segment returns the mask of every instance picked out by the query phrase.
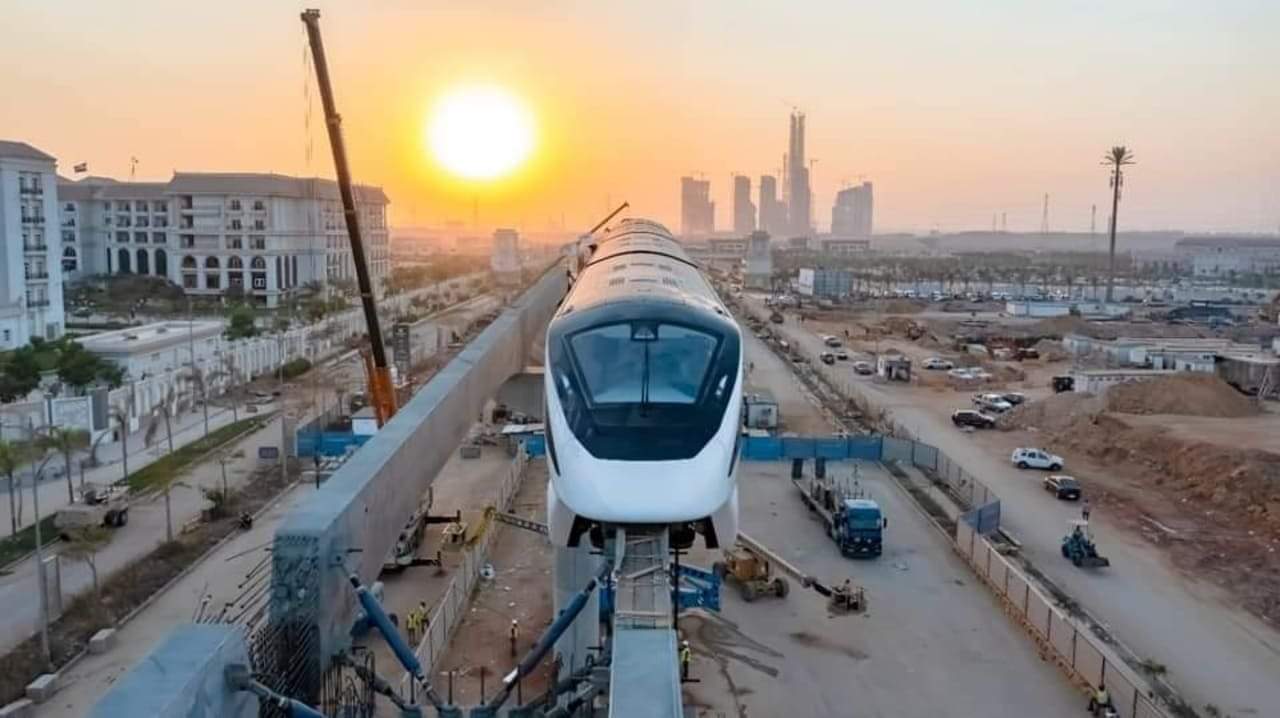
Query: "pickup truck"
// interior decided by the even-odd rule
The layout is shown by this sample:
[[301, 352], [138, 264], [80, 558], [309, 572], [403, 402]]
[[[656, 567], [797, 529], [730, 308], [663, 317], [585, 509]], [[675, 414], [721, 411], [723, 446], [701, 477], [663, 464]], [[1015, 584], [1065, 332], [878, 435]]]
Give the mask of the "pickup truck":
[[69, 538], [72, 531], [91, 526], [121, 527], [128, 523], [129, 500], [127, 487], [122, 487], [89, 483], [80, 493], [74, 502], [59, 509], [54, 518], [54, 525], [62, 538]]

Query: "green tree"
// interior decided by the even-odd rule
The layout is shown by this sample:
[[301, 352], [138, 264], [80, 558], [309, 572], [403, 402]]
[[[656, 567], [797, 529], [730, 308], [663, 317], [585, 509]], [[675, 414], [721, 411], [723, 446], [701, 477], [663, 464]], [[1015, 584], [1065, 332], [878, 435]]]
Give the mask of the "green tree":
[[96, 598], [99, 594], [99, 580], [96, 562], [97, 554], [111, 542], [112, 534], [108, 529], [100, 525], [93, 525], [76, 528], [70, 532], [67, 540], [59, 551], [59, 555], [71, 560], [84, 562], [91, 570], [92, 586]]
[[14, 472], [28, 460], [29, 453], [26, 446], [22, 444], [0, 440], [0, 473], [4, 474], [7, 480], [10, 507], [11, 527], [11, 536], [15, 535], [18, 527], [17, 516], [15, 481]]
[[28, 345], [17, 349], [11, 354], [0, 375], [0, 401], [7, 403], [21, 398], [25, 396], [39, 385], [41, 372], [35, 347]]
[[40, 440], [44, 447], [61, 454], [64, 459], [69, 501], [74, 501], [74, 494], [72, 474], [72, 454], [88, 449], [90, 437], [88, 432], [81, 429], [53, 426], [47, 430]]
[[124, 371], [112, 362], [104, 360], [86, 350], [77, 342], [71, 341], [63, 344], [58, 354], [56, 368], [59, 379], [66, 384], [80, 391], [96, 382], [107, 384], [112, 388], [117, 388], [123, 383]]
[[249, 338], [257, 335], [258, 331], [255, 322], [255, 313], [252, 308], [246, 305], [241, 304], [232, 307], [228, 314], [229, 325], [224, 334], [227, 339]]

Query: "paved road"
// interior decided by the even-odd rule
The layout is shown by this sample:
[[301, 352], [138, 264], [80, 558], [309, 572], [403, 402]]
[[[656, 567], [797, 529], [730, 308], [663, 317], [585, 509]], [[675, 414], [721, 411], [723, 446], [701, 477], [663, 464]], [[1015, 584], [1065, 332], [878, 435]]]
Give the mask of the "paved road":
[[[835, 582], [849, 577], [867, 587], [870, 610], [865, 617], [831, 617], [822, 598], [792, 582], [792, 593], [782, 603], [768, 598], [745, 604], [732, 588], [724, 591], [721, 619], [689, 616], [682, 623], [698, 653], [693, 672], [703, 682], [686, 687], [688, 702], [706, 710], [706, 715], [869, 716], [934, 718], [938, 716], [1070, 716], [1082, 713], [1083, 700], [1052, 664], [1046, 663], [934, 529], [877, 465], [859, 464], [863, 486], [883, 505], [890, 523], [885, 554], [875, 561], [853, 561], [843, 558], [799, 500], [789, 480], [789, 464], [744, 462], [739, 471], [742, 528], [812, 574]], [[776, 396], [800, 397], [804, 393], [787, 367], [753, 337], [746, 342], [749, 360], [755, 362], [752, 384], [768, 387]], [[799, 424], [812, 425], [823, 420], [817, 408], [806, 402], [791, 402], [791, 411], [808, 413]], [[852, 463], [835, 463], [828, 468], [840, 476], [852, 473]]]
[[[266, 550], [281, 519], [315, 489], [312, 485], [304, 482], [294, 487], [274, 506], [258, 519], [250, 531], [239, 533], [158, 598], [132, 621], [118, 630], [116, 647], [104, 654], [87, 656], [63, 674], [58, 692], [49, 702], [35, 706], [34, 716], [62, 717], [86, 715], [111, 686], [166, 637], [173, 626], [193, 620], [204, 595], [211, 596], [208, 610], [216, 615], [230, 601], [236, 601], [242, 593], [240, 585], [257, 563], [269, 555]], [[235, 615], [239, 609], [234, 609], [227, 614]]]
[[[987, 450], [970, 435], [954, 430], [947, 417], [894, 387], [865, 381], [852, 383], [869, 399], [890, 409], [896, 419], [939, 448], [998, 493], [1003, 503], [1002, 524], [1024, 543], [1024, 551], [1034, 564], [1093, 614], [1108, 623], [1111, 630], [1140, 655], [1167, 665], [1169, 678], [1193, 706], [1215, 705], [1230, 715], [1280, 715], [1280, 634], [1233, 606], [1215, 587], [1185, 578], [1169, 564], [1161, 552], [1124, 527], [1114, 525], [1103, 512], [1094, 516], [1093, 524], [1100, 544], [1114, 565], [1106, 572], [1082, 572], [1060, 559], [1059, 544], [1068, 518], [1076, 517], [1078, 509], [1051, 501], [1038, 485], [1039, 475], [1029, 476], [1008, 464], [1007, 453]], [[812, 356], [821, 351], [821, 342], [789, 318], [782, 329]]]
[[[157, 494], [144, 502], [131, 504], [129, 525], [113, 530], [112, 542], [99, 552], [97, 561], [100, 580], [148, 553], [165, 540], [166, 524], [163, 497]], [[8, 650], [35, 632], [40, 622], [35, 561], [33, 557], [12, 568], [13, 572], [0, 578], [0, 605], [5, 609], [0, 615], [0, 651]], [[175, 534], [186, 523], [197, 517], [208, 504], [199, 488], [216, 488], [221, 486], [221, 466], [213, 461], [191, 468], [171, 494], [171, 510]], [[280, 419], [278, 418], [239, 443], [245, 457], [227, 463], [228, 484], [234, 489], [245, 481], [257, 464], [257, 447], [267, 445], [278, 446], [280, 441]], [[63, 560], [61, 564], [61, 586], [65, 602], [91, 586], [91, 573], [85, 564]]]
[[[55, 511], [69, 503], [66, 482], [63, 474], [65, 463], [62, 456], [54, 455], [45, 467], [39, 489], [42, 516]], [[120, 480], [124, 475], [121, 443], [108, 443], [104, 441], [97, 450], [100, 466], [84, 471], [84, 479], [88, 482], [109, 483]], [[128, 448], [128, 466], [131, 473], [143, 468], [167, 453], [167, 441], [162, 429], [148, 447], [142, 430], [129, 435]], [[176, 450], [205, 436], [203, 411], [198, 409], [192, 412], [185, 412], [173, 419], [173, 442]], [[15, 475], [24, 496], [25, 506], [19, 528], [30, 525], [34, 522], [32, 505], [30, 468]], [[209, 406], [209, 428], [211, 432], [234, 421], [231, 408]], [[7, 533], [11, 524], [7, 481], [0, 481], [0, 526]], [[73, 483], [77, 488], [80, 483], [79, 462], [86, 454], [76, 454], [72, 457]], [[4, 436], [12, 440], [17, 432], [6, 428]], [[243, 405], [238, 408], [239, 418], [248, 418]], [[260, 411], [270, 411], [273, 405], [260, 406]]]
[[[223, 556], [230, 556], [241, 550], [227, 546], [192, 575], [172, 589], [177, 598], [168, 594], [136, 617], [125, 636], [142, 635], [143, 649], [131, 644], [127, 652], [129, 659], [115, 660], [119, 647], [98, 663], [86, 662], [83, 672], [92, 686], [96, 680], [113, 680], [174, 625], [190, 619], [192, 583], [201, 580], [202, 590], [213, 595], [215, 607], [238, 593], [243, 574], [252, 564], [238, 565], [229, 571], [219, 567]], [[117, 530], [112, 542], [98, 556], [100, 579], [153, 550], [165, 538], [164, 500], [158, 496], [145, 503], [131, 506], [129, 525]], [[39, 604], [35, 597], [35, 564], [33, 558], [15, 567], [12, 574], [0, 578], [0, 604], [7, 609], [0, 617], [0, 651], [6, 650], [34, 633], [39, 624]], [[221, 485], [221, 466], [212, 461], [191, 468], [183, 482], [191, 488], [179, 487], [171, 492], [171, 507], [175, 529], [198, 516], [207, 503], [198, 487], [216, 487]], [[238, 444], [245, 457], [227, 465], [228, 481], [233, 488], [242, 483], [255, 467], [258, 446], [279, 445], [281, 427], [279, 418]], [[258, 521], [250, 534], [257, 542], [237, 540], [232, 542], [237, 548], [268, 543], [286, 507], [311, 486], [305, 483]], [[90, 573], [84, 564], [62, 562], [62, 590], [67, 599], [90, 586]], [[492, 308], [492, 301], [480, 297], [447, 311], [446, 324], [455, 321], [463, 325]], [[335, 375], [358, 374], [359, 357], [348, 357], [323, 366], [329, 384]], [[298, 391], [285, 391], [292, 409], [306, 416], [306, 390], [310, 378], [302, 378]], [[137, 623], [147, 628], [141, 634], [132, 630]], [[471, 490], [464, 482], [463, 491]], [[130, 468], [135, 467], [130, 454]]]

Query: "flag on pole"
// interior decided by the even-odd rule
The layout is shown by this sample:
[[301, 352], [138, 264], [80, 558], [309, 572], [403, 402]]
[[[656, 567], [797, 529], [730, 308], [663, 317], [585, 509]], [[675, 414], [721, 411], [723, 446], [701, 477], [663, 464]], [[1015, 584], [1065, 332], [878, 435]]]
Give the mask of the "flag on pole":
[[81, 162], [73, 166], [73, 171], [76, 173], [83, 173], [87, 172], [87, 162]]

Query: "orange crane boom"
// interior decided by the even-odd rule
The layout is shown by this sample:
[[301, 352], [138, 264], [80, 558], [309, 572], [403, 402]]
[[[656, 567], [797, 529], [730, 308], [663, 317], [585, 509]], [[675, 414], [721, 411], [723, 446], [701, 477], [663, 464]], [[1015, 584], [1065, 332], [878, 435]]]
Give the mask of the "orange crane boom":
[[379, 427], [385, 424], [397, 412], [396, 397], [377, 313], [376, 301], [369, 272], [354, 196], [341, 127], [341, 116], [337, 113], [319, 26], [320, 10], [308, 9], [300, 15], [306, 28], [322, 102], [350, 244], [357, 281], [371, 345], [371, 361], [367, 360], [369, 401], [374, 409]]

